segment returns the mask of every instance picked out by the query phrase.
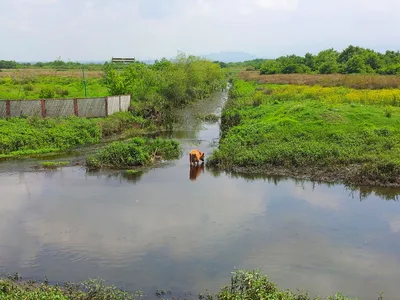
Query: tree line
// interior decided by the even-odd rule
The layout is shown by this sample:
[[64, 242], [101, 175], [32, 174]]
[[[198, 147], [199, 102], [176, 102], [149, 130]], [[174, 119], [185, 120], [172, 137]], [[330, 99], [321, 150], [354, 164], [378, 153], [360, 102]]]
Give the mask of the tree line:
[[304, 56], [292, 55], [282, 56], [275, 59], [258, 59], [237, 63], [225, 63], [219, 62], [221, 67], [225, 68], [234, 67], [246, 68], [248, 70], [258, 70], [262, 74], [292, 74], [296, 73], [313, 74], [333, 74], [337, 73], [346, 74], [370, 74], [393, 75], [400, 75], [400, 51], [393, 51], [387, 50], [384, 54], [367, 48], [350, 45], [342, 51], [338, 51], [332, 48], [321, 51], [317, 54], [306, 53]]
[[101, 63], [87, 63], [83, 64], [79, 62], [74, 62], [70, 61], [66, 62], [60, 59], [52, 61], [48, 62], [38, 62], [34, 63], [26, 62], [19, 62], [12, 60], [0, 60], [0, 69], [17, 69], [24, 68], [47, 69], [57, 69], [62, 70], [75, 69], [80, 69], [84, 64], [86, 69], [101, 69], [103, 64]]

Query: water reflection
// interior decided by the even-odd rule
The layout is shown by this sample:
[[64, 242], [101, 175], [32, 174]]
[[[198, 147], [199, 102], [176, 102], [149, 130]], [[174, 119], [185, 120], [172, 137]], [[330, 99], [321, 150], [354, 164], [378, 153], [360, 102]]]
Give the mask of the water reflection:
[[[317, 185], [323, 185], [329, 187], [338, 185], [338, 183], [327, 182], [318, 180], [313, 180], [297, 178], [293, 178], [289, 176], [277, 175], [268, 175], [260, 173], [256, 174], [251, 174], [243, 172], [236, 172], [232, 171], [228, 172], [222, 171], [215, 167], [209, 166], [206, 170], [216, 178], [220, 176], [228, 175], [232, 178], [241, 178], [246, 180], [249, 182], [261, 180], [277, 185], [282, 182], [290, 180], [299, 185], [303, 186], [306, 185], [311, 184], [313, 191]], [[400, 188], [386, 187], [357, 186], [352, 185], [340, 184], [348, 193], [349, 197], [353, 198], [357, 198], [362, 201], [373, 195], [378, 197], [383, 200], [392, 201], [399, 201], [400, 193]]]
[[80, 280], [98, 276], [132, 289], [154, 290], [158, 288], [170, 288], [174, 291], [202, 291], [206, 288], [214, 291], [229, 281], [229, 274], [235, 267], [252, 268], [259, 267], [283, 287], [294, 289], [300, 287], [325, 295], [338, 290], [365, 298], [382, 289], [390, 296], [397, 290], [396, 278], [400, 275], [399, 236], [400, 228], [400, 208], [397, 202], [378, 201], [378, 197], [371, 195], [364, 202], [353, 201], [342, 185], [330, 185], [273, 178], [262, 180], [251, 180], [220, 173], [217, 181], [209, 167], [201, 172], [202, 180], [193, 185], [187, 179], [188, 163], [186, 157], [167, 167], [160, 167], [142, 172], [106, 172], [90, 173], [81, 168], [65, 168], [59, 172], [22, 173], [0, 177], [0, 189], [3, 193], [0, 208], [0, 266], [12, 272], [20, 272], [26, 277], [43, 278], [44, 274], [57, 281]]
[[145, 171], [141, 170], [132, 170], [130, 171], [122, 172], [121, 175], [123, 178], [132, 183], [136, 183], [139, 182], [143, 175], [144, 175]]
[[204, 162], [203, 162], [199, 165], [194, 165], [190, 164], [190, 172], [189, 177], [191, 181], [195, 181], [200, 175], [202, 173], [204, 173]]

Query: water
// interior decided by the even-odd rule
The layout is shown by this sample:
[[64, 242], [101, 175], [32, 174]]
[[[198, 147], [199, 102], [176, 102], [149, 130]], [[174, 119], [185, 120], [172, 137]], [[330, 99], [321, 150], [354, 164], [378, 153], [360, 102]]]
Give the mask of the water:
[[223, 173], [216, 174], [206, 168], [190, 171], [187, 153], [192, 148], [198, 148], [206, 152], [206, 157], [216, 147], [219, 134], [219, 124], [204, 125], [202, 129], [196, 130], [200, 124], [191, 117], [195, 113], [219, 112], [225, 93], [219, 93], [214, 98], [180, 113], [184, 120], [182, 128], [168, 135], [182, 140], [185, 155], [181, 159], [166, 163], [142, 174], [129, 176], [117, 171], [89, 173], [80, 167], [68, 167], [58, 171], [37, 172], [30, 170], [35, 160], [2, 162], [0, 177], [0, 271], [19, 272], [23, 277], [41, 280], [46, 276], [53, 282], [77, 281], [98, 277], [129, 290], [141, 289], [151, 296], [158, 289], [171, 289], [174, 294], [197, 293], [206, 291], [215, 292], [230, 281], [230, 272], [237, 268], [259, 268], [283, 288], [308, 289], [311, 293], [326, 296], [339, 291], [366, 299], [377, 299], [377, 293], [383, 291], [386, 299], [396, 299], [399, 292], [398, 281], [400, 274], [400, 206], [397, 201], [387, 201], [373, 193], [360, 201], [359, 192], [352, 192], [341, 185], [329, 185], [275, 178], [251, 180]]

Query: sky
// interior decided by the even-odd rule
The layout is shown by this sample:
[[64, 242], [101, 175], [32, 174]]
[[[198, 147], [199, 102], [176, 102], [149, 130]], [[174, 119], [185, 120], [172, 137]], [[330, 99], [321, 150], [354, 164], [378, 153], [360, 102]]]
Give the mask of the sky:
[[315, 53], [328, 48], [343, 49], [350, 44], [369, 48], [382, 52], [386, 50], [400, 50], [400, 20], [399, 16], [400, 0], [186, 0], [0, 0], [0, 18], [2, 22], [0, 29], [0, 59], [23, 61], [49, 61], [60, 58], [65, 61], [108, 60], [112, 57], [134, 57], [141, 60], [175, 56], [179, 51], [195, 55], [205, 55], [211, 53], [229, 51], [237, 51], [249, 53], [258, 57], [271, 58], [291, 54], [303, 55], [308, 52]]

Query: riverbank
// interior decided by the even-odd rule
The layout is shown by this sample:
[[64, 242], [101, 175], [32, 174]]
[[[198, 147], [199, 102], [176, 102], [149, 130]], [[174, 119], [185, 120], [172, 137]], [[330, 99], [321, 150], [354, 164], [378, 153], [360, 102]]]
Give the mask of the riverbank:
[[[112, 95], [118, 92], [132, 95], [129, 112], [120, 113], [101, 119], [86, 119], [74, 117], [64, 118], [47, 118], [43, 119], [35, 117], [0, 119], [0, 159], [19, 158], [64, 152], [78, 146], [99, 144], [115, 137], [121, 139], [172, 129], [178, 118], [172, 114], [174, 109], [181, 108], [206, 98], [216, 91], [220, 90], [226, 85], [227, 75], [218, 64], [191, 56], [187, 57], [182, 54], [172, 61], [165, 60], [157, 61], [152, 65], [148, 65], [138, 62], [122, 67], [106, 63], [103, 67], [102, 77], [97, 70], [92, 79], [95, 83], [88, 81], [91, 87], [88, 92], [88, 97], [100, 94]], [[70, 77], [65, 77], [65, 72], [57, 77], [55, 72], [53, 77], [46, 76], [41, 73], [32, 73], [29, 77], [23, 72], [15, 72], [13, 76], [8, 75], [0, 78], [0, 98], [11, 99], [25, 99], [76, 96], [83, 91], [83, 86], [78, 85], [80, 79], [75, 73], [71, 73]]]
[[[46, 299], [57, 299], [61, 300], [78, 299], [108, 299], [112, 300], [156, 298], [165, 299], [188, 299], [187, 294], [183, 297], [173, 295], [171, 291], [159, 290], [155, 291], [153, 295], [144, 295], [141, 291], [133, 292], [126, 292], [114, 286], [106, 286], [102, 280], [88, 280], [82, 283], [75, 284], [67, 283], [62, 286], [58, 285], [49, 285], [47, 281], [40, 283], [33, 281], [20, 281], [18, 274], [4, 279], [0, 279], [0, 299], [23, 299], [27, 300]], [[298, 300], [308, 300], [312, 299], [319, 300], [352, 300], [338, 292], [335, 296], [323, 297], [311, 297], [308, 292], [284, 290], [258, 270], [236, 270], [231, 277], [231, 284], [224, 287], [216, 294], [207, 293], [189, 297], [189, 299], [216, 299], [220, 300], [241, 299], [248, 299], [252, 300], [265, 299]], [[384, 299], [380, 295], [379, 300]]]
[[33, 117], [23, 118], [13, 118], [0, 120], [0, 159], [20, 158], [21, 157], [42, 155], [52, 153], [59, 153], [77, 146], [96, 144], [118, 135], [122, 135], [127, 137], [146, 133], [157, 128], [155, 124], [147, 121], [143, 118], [139, 116], [135, 116], [129, 112], [120, 112], [106, 118], [98, 118], [90, 119], [74, 117], [62, 118], [47, 118], [45, 119]]
[[219, 148], [207, 159], [207, 164], [228, 171], [247, 173], [263, 173], [269, 175], [284, 175], [299, 178], [332, 182], [343, 182], [350, 185], [385, 186], [400, 186], [400, 129], [400, 111], [397, 100], [400, 90], [357, 90], [341, 87], [321, 87], [263, 84], [236, 79], [230, 93], [230, 99], [223, 111], [221, 122], [222, 133]]

